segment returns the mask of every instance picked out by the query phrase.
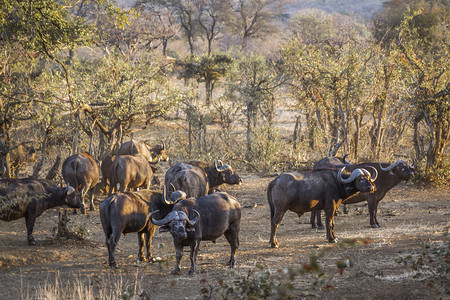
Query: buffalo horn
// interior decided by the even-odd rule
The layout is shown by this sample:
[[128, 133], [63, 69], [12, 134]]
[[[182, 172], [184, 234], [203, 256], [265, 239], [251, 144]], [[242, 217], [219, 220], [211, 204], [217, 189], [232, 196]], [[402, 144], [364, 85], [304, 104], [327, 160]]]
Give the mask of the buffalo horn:
[[162, 144], [162, 150], [165, 150], [165, 143], [163, 140], [161, 146]]
[[200, 216], [199, 212], [193, 209], [192, 210], [196, 215], [197, 216], [192, 219], [188, 219], [186, 215], [186, 219], [187, 223], [191, 226], [194, 226], [198, 220], [198, 219]]
[[217, 161], [218, 160], [214, 159], [214, 166], [216, 170], [220, 172], [217, 165]]
[[[342, 173], [346, 167], [344, 167], [340, 169], [337, 175], [338, 180], [342, 183], [346, 183], [345, 184], [352, 182], [356, 177], [360, 175], [364, 175], [364, 172], [360, 169], [359, 168], [352, 171], [351, 175], [346, 179], [342, 178]], [[367, 170], [364, 171], [368, 172]]]
[[157, 161], [155, 162], [153, 162], [153, 158], [151, 161], [148, 162], [151, 164], [158, 164], [160, 162], [160, 158], [159, 155], [155, 154], [157, 158]]
[[415, 167], [415, 164], [416, 162], [414, 158], [410, 167], [412, 169], [416, 168]]
[[379, 165], [381, 169], [381, 170], [385, 171], [389, 171], [396, 167], [398, 165], [402, 162], [404, 161], [401, 160], [399, 160], [389, 166], [385, 168], [382, 167], [381, 162]]
[[67, 185], [67, 186], [64, 191], [64, 193], [67, 195], [71, 195], [74, 191], [75, 193], [75, 189], [69, 185]]
[[163, 202], [168, 205], [169, 205], [173, 204], [171, 203], [168, 201], [167, 202], [166, 196], [167, 190], [166, 192], [166, 187], [167, 186], [163, 185], [162, 198], [163, 196]]
[[173, 192], [170, 197], [170, 201], [172, 201], [172, 203], [176, 203], [180, 201], [181, 200], [185, 199], [187, 196], [185, 192], [180, 190], [177, 190]]
[[228, 164], [223, 164], [223, 163], [220, 159], [218, 162], [220, 163], [220, 167], [218, 167], [217, 162], [217, 160], [214, 160], [214, 165], [215, 169], [219, 172], [223, 172], [229, 169], [231, 170], [232, 169], [231, 166], [227, 165]]
[[351, 162], [347, 161], [346, 157], [350, 155], [349, 154], [345, 154], [343, 157], [343, 162], [346, 164], [353, 164]]
[[175, 217], [176, 219], [176, 212], [171, 212], [164, 218], [160, 220], [154, 220], [152, 216], [156, 213], [160, 211], [158, 210], [156, 210], [152, 212], [149, 217], [151, 221], [154, 225], [161, 226], [165, 225], [172, 221]]
[[371, 181], [373, 182], [377, 179], [378, 173], [377, 169], [375, 167], [371, 166], [364, 166], [365, 169], [369, 169], [368, 168], [374, 171], [370, 174], [371, 176]]

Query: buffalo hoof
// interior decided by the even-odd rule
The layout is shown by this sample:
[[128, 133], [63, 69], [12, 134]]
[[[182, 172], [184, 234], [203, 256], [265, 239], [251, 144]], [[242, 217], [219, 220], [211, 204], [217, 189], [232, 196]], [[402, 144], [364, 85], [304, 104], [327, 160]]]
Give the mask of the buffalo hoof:
[[336, 238], [330, 238], [327, 240], [331, 243], [337, 243], [338, 239]]
[[371, 227], [373, 228], [377, 228], [382, 227], [378, 224], [372, 224]]
[[195, 273], [196, 271], [191, 269], [190, 269], [188, 273], [188, 275], [196, 274]]
[[176, 275], [180, 274], [180, 270], [176, 269], [171, 272], [172, 275]]
[[272, 248], [278, 248], [279, 246], [280, 245], [276, 242], [272, 242], [271, 245]]
[[317, 227], [317, 225], [313, 224], [311, 225], [312, 229], [316, 229]]
[[118, 269], [118, 265], [114, 262], [113, 263], [109, 263], [110, 270], [111, 269]]
[[319, 225], [317, 228], [317, 229], [322, 230], [324, 229], [324, 226], [323, 225]]
[[36, 243], [36, 242], [33, 238], [32, 240], [28, 240], [28, 244], [31, 245], [35, 245]]

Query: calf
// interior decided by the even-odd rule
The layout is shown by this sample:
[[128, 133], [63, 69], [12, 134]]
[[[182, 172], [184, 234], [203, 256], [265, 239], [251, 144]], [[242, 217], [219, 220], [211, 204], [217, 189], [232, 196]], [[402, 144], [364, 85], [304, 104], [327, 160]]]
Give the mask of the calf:
[[[114, 252], [122, 233], [125, 234], [132, 232], [137, 232], [139, 245], [138, 259], [141, 261], [153, 260], [151, 252], [151, 242], [155, 231], [155, 227], [149, 220], [149, 216], [152, 211], [157, 210], [164, 216], [170, 212], [176, 202], [185, 198], [185, 193], [180, 191], [175, 191], [167, 201], [165, 195], [165, 188], [163, 188], [163, 192], [159, 191], [144, 190], [133, 193], [128, 192], [112, 194], [103, 201], [100, 206], [100, 218], [104, 233], [109, 256], [109, 266], [113, 268], [117, 268], [114, 256]], [[144, 245], [147, 250], [144, 257]]]
[[372, 192], [376, 189], [373, 183], [377, 176], [377, 172], [373, 168], [373, 174], [362, 168], [354, 169], [348, 177], [344, 178], [342, 175], [346, 167], [344, 167], [338, 171], [330, 170], [322, 170], [286, 173], [280, 175], [269, 183], [267, 193], [270, 210], [271, 222], [271, 230], [270, 243], [273, 248], [278, 248], [278, 243], [276, 237], [276, 231], [286, 211], [290, 210], [296, 213], [299, 217], [305, 212], [322, 209], [325, 210], [326, 218], [327, 238], [329, 242], [337, 242], [334, 232], [334, 213], [343, 200], [359, 192]]
[[32, 179], [6, 179], [0, 180], [0, 220], [7, 221], [15, 220], [24, 217], [27, 229], [27, 237], [29, 245], [35, 245], [36, 241], [32, 235], [35, 221], [45, 210], [55, 207], [66, 205], [72, 208], [80, 208], [83, 204], [81, 200], [77, 195], [74, 188], [70, 186], [63, 188], [52, 185], [49, 181]]
[[[171, 212], [164, 218], [160, 220], [155, 220], [152, 216], [158, 212], [156, 211], [151, 214], [151, 222], [156, 225], [162, 226], [159, 232], [170, 231], [172, 235], [176, 251], [176, 265], [171, 274], [178, 274], [180, 271], [180, 266], [183, 254], [183, 250], [184, 246], [190, 246], [190, 256], [191, 266], [189, 274], [193, 274], [196, 270], [196, 260], [200, 245], [200, 241], [209, 240], [215, 242], [216, 239], [224, 235], [231, 247], [231, 255], [228, 264], [232, 269], [235, 265], [235, 255], [239, 245], [239, 236], [241, 213], [241, 206], [235, 198], [226, 193], [222, 192], [208, 195], [196, 198], [191, 198], [181, 201], [175, 205]], [[196, 216], [191, 219], [188, 217], [191, 212]]]

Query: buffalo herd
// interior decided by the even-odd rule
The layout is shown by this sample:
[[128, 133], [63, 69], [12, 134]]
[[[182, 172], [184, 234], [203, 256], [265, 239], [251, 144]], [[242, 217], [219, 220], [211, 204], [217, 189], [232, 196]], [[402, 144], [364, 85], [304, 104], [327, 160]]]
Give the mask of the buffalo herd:
[[[37, 179], [0, 179], [0, 220], [10, 221], [25, 217], [28, 243], [34, 246], [33, 229], [36, 218], [49, 208], [66, 205], [85, 214], [85, 200], [89, 196], [89, 210], [94, 210], [94, 194], [100, 192], [99, 185], [108, 196], [99, 205], [100, 220], [105, 236], [105, 241], [108, 251], [108, 262], [110, 267], [117, 268], [114, 253], [121, 235], [133, 232], [137, 233], [139, 249], [137, 258], [141, 261], [156, 261], [151, 252], [151, 241], [158, 225], [161, 232], [171, 232], [176, 253], [176, 264], [172, 273], [178, 275], [185, 245], [190, 247], [191, 274], [196, 272], [196, 259], [201, 241], [214, 241], [223, 235], [231, 246], [229, 267], [234, 268], [236, 261], [236, 253], [239, 246], [239, 236], [241, 216], [241, 206], [236, 198], [217, 189], [223, 184], [237, 185], [242, 183], [242, 179], [231, 166], [215, 159], [211, 165], [200, 161], [180, 162], [171, 166], [165, 174], [163, 187], [151, 187], [158, 163], [170, 161], [164, 143], [151, 147], [146, 143], [133, 140], [121, 145], [115, 153], [107, 156], [100, 162], [87, 152], [67, 157], [62, 166], [61, 173], [66, 185], [61, 187], [47, 180]], [[279, 175], [268, 184], [267, 195], [270, 212], [270, 245], [274, 248], [280, 247], [275, 234], [285, 213], [289, 210], [300, 216], [311, 211], [311, 225], [323, 227], [319, 212], [324, 209], [327, 240], [332, 243], [337, 241], [334, 231], [334, 216], [340, 205], [366, 201], [369, 207], [370, 225], [374, 228], [380, 227], [377, 218], [377, 203], [397, 184], [414, 176], [415, 168], [401, 159], [392, 164], [371, 162], [351, 163], [344, 157], [327, 157], [317, 162], [312, 170], [287, 172]]]

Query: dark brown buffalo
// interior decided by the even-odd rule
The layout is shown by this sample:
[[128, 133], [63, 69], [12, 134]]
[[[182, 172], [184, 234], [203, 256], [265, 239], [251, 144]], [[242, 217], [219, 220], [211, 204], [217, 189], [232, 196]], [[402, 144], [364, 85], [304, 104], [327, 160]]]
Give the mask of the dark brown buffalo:
[[[176, 265], [171, 274], [178, 274], [180, 271], [180, 266], [183, 254], [183, 250], [184, 246], [190, 246], [190, 254], [191, 266], [189, 274], [195, 273], [196, 269], [196, 260], [201, 241], [214, 241], [221, 236], [224, 235], [231, 247], [231, 254], [228, 264], [232, 269], [235, 265], [235, 255], [239, 245], [239, 235], [241, 215], [241, 207], [238, 201], [233, 197], [226, 193], [216, 193], [196, 198], [191, 198], [178, 202], [167, 216], [160, 220], [155, 220], [153, 216], [158, 212], [152, 212], [151, 220], [155, 225], [162, 226], [159, 232], [170, 231], [173, 237], [176, 253]], [[188, 215], [196, 215], [191, 220]]]
[[44, 180], [27, 179], [6, 179], [0, 180], [0, 220], [7, 221], [15, 220], [24, 217], [26, 223], [28, 244], [33, 245], [36, 243], [34, 237], [32, 236], [35, 220], [46, 210], [54, 207], [66, 205], [72, 208], [80, 208], [83, 204], [81, 200], [77, 195], [74, 188], [70, 186], [64, 188], [55, 186], [48, 181]]
[[[329, 168], [333, 166], [336, 167], [342, 167], [347, 164], [349, 165], [352, 163], [348, 161], [347, 162], [346, 157], [350, 154], [346, 154], [342, 157], [339, 157], [331, 156], [323, 158], [314, 164], [313, 169], [314, 170], [326, 168]], [[324, 229], [324, 227], [321, 220], [321, 210], [317, 210], [319, 211], [313, 211], [311, 212], [310, 223], [312, 227], [313, 228]], [[344, 204], [344, 211], [345, 209], [345, 202]], [[316, 218], [317, 220], [317, 226], [316, 223]]]
[[163, 161], [166, 162], [170, 159], [166, 151], [165, 143], [163, 142], [159, 145], [151, 146], [144, 142], [140, 141], [131, 140], [131, 141], [126, 142], [121, 145], [118, 151], [118, 155], [132, 155], [141, 154], [146, 157], [148, 161], [155, 162]]
[[[149, 216], [151, 212], [157, 210], [164, 216], [170, 212], [177, 201], [185, 198], [185, 193], [180, 191], [174, 192], [168, 200], [166, 200], [164, 188], [163, 192], [159, 191], [143, 190], [134, 193], [128, 192], [112, 194], [101, 203], [100, 208], [100, 219], [105, 235], [105, 240], [108, 250], [110, 267], [117, 268], [114, 256], [114, 252], [122, 233], [125, 234], [132, 232], [137, 232], [139, 247], [138, 258], [140, 261], [153, 260], [151, 249], [151, 244], [155, 231], [155, 226], [149, 220]], [[146, 253], [144, 256], [144, 245], [146, 248]]]
[[[91, 211], [95, 210], [93, 201], [94, 197], [93, 189], [99, 179], [100, 175], [98, 162], [90, 153], [81, 153], [70, 156], [63, 161], [62, 170], [62, 175], [65, 183], [75, 188], [75, 190], [81, 193], [82, 200], [85, 204], [85, 197], [89, 192], [89, 208]], [[85, 213], [84, 205], [81, 210]]]
[[107, 155], [101, 162], [101, 168], [100, 166], [102, 177], [101, 182], [101, 186], [105, 189], [105, 193], [107, 193], [111, 180], [110, 179], [111, 175], [112, 165], [115, 159], [115, 157], [111, 155]]
[[33, 146], [19, 145], [15, 147], [9, 152], [10, 156], [10, 167], [13, 173], [14, 173], [14, 177], [17, 178], [20, 170], [25, 164], [35, 162], [36, 160], [36, 151], [34, 147]]
[[156, 169], [152, 166], [153, 162], [148, 161], [146, 157], [140, 153], [136, 155], [121, 155], [117, 157], [112, 164], [110, 176], [110, 186], [109, 193], [111, 194], [118, 184], [120, 185], [119, 190], [121, 192], [127, 191], [127, 189], [143, 187], [147, 190], [150, 186], [151, 180]]
[[342, 175], [347, 167], [344, 167], [338, 171], [332, 170], [320, 170], [300, 172], [285, 173], [280, 175], [269, 183], [267, 191], [268, 200], [270, 208], [271, 224], [271, 231], [270, 242], [272, 247], [277, 248], [278, 244], [276, 237], [276, 231], [286, 211], [289, 210], [294, 212], [300, 217], [303, 213], [315, 210], [324, 210], [326, 215], [327, 238], [329, 242], [336, 242], [336, 238], [334, 232], [334, 214], [336, 210], [345, 199], [359, 192], [372, 192], [376, 189], [373, 183], [377, 176], [376, 170], [372, 168], [373, 174], [365, 169], [359, 168], [354, 169], [346, 179]]
[[[344, 205], [344, 213], [347, 213], [346, 205], [366, 201], [369, 208], [370, 222], [371, 228], [376, 228], [381, 227], [377, 220], [377, 210], [378, 202], [382, 200], [388, 191], [397, 185], [402, 181], [406, 181], [412, 178], [415, 172], [414, 164], [408, 165], [406, 161], [402, 160], [399, 160], [392, 164], [371, 162], [365, 162], [352, 165], [355, 167], [363, 168], [369, 166], [374, 168], [378, 171], [378, 175], [377, 179], [374, 183], [376, 187], [376, 191], [373, 193], [360, 193], [345, 200]], [[341, 167], [339, 160], [331, 161], [328, 167]], [[317, 220], [319, 227], [321, 224], [320, 215], [320, 211], [317, 211]], [[315, 217], [311, 214], [311, 222]], [[321, 167], [327, 167], [325, 163]]]
[[199, 197], [207, 194], [215, 188], [225, 183], [228, 184], [242, 184], [242, 179], [238, 174], [234, 172], [230, 165], [223, 164], [220, 160], [218, 164], [215, 159], [213, 166], [207, 166], [204, 163], [195, 161], [187, 163], [179, 163], [171, 167], [165, 174], [165, 184], [168, 188], [168, 193], [172, 192], [174, 189], [186, 191], [187, 197]]

